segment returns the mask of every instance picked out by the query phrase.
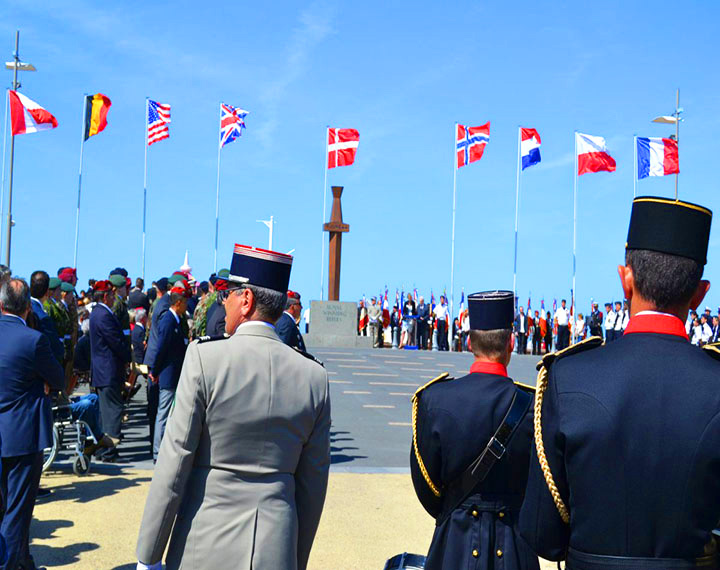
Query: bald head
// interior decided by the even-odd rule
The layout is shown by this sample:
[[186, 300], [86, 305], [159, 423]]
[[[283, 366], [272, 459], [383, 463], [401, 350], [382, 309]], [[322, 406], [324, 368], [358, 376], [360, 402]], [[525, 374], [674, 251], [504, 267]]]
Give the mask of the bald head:
[[26, 318], [30, 308], [30, 293], [28, 284], [25, 280], [18, 278], [11, 278], [4, 281], [0, 287], [0, 308], [3, 314], [9, 314]]

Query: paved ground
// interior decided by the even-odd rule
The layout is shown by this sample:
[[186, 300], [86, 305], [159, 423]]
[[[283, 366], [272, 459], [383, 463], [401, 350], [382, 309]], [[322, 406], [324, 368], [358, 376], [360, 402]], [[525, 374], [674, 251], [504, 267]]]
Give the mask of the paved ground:
[[[410, 415], [410, 397], [417, 388], [445, 370], [456, 376], [466, 373], [472, 361], [470, 354], [390, 350], [316, 349], [314, 353], [324, 362], [330, 376], [333, 412], [331, 477], [326, 506], [310, 563], [312, 570], [380, 570], [388, 557], [403, 551], [423, 553], [427, 550], [435, 522], [425, 513], [415, 497], [409, 475]], [[152, 466], [142, 389], [130, 407], [121, 452], [127, 463], [110, 465], [94, 462], [89, 476], [79, 477], [72, 474], [66, 453], [43, 478], [42, 484], [53, 489], [52, 499], [36, 506], [35, 519], [31, 531], [33, 552], [37, 563], [52, 568], [64, 568], [130, 570], [134, 568], [134, 551], [140, 519], [152, 473]], [[536, 357], [514, 357], [509, 371], [518, 380], [534, 385]]]

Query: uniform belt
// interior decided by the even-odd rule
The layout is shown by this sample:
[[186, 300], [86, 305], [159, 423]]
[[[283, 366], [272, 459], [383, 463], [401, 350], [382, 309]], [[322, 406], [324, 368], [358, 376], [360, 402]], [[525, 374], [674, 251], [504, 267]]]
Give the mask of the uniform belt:
[[460, 508], [467, 509], [473, 509], [482, 512], [519, 511], [523, 501], [523, 495], [501, 495], [479, 494], [473, 494], [466, 498], [460, 506]]
[[568, 553], [567, 570], [616, 570], [624, 568], [634, 570], [656, 569], [661, 570], [677, 570], [694, 569], [717, 570], [717, 558], [715, 554], [708, 555], [691, 560], [667, 558], [657, 558], [623, 557], [589, 554], [577, 551], [571, 548]]

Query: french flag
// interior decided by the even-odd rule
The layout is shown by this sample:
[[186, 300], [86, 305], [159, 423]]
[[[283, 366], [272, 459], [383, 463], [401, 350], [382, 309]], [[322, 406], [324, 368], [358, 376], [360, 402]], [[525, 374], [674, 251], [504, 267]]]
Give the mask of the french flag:
[[650, 176], [661, 176], [679, 173], [679, 157], [677, 141], [667, 138], [647, 138], [637, 137], [638, 180]]
[[521, 156], [522, 170], [541, 162], [540, 149], [541, 143], [541, 139], [536, 129], [528, 128], [521, 128]]
[[17, 91], [8, 90], [11, 116], [11, 125], [12, 135], [32, 133], [56, 128], [58, 123], [55, 117], [38, 104]]
[[578, 175], [595, 172], [604, 171], [612, 172], [616, 170], [616, 162], [607, 151], [606, 143], [603, 137], [584, 134], [582, 133], [576, 133], [576, 140]]

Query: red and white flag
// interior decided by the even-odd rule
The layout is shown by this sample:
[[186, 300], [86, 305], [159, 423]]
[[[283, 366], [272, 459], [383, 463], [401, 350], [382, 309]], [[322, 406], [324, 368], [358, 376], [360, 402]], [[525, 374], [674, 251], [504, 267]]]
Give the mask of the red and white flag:
[[359, 132], [354, 129], [348, 129], [328, 128], [328, 142], [327, 146], [328, 152], [328, 160], [327, 167], [331, 168], [350, 165], [354, 163], [356, 153], [359, 143]]
[[578, 175], [595, 172], [604, 171], [612, 172], [616, 170], [616, 162], [607, 151], [606, 143], [604, 138], [599, 136], [594, 136], [581, 133], [576, 133], [576, 145], [577, 153]]
[[57, 127], [58, 123], [55, 117], [41, 106], [24, 95], [16, 91], [10, 90], [8, 92], [11, 116], [11, 127], [12, 135], [33, 133], [45, 130], [49, 130]]

